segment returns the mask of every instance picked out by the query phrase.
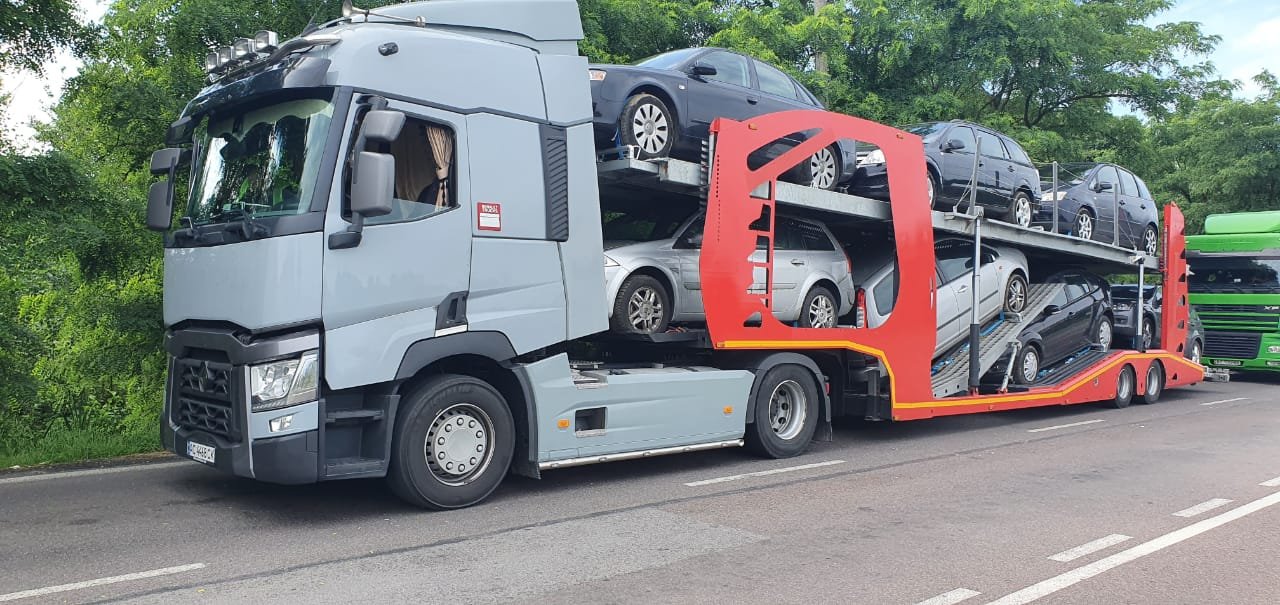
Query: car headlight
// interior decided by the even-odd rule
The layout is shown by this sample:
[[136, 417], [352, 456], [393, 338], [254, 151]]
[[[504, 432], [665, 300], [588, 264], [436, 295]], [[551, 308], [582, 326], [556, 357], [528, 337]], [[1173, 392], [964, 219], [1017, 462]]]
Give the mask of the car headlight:
[[870, 152], [858, 161], [858, 166], [877, 165], [886, 163], [885, 155], [882, 150], [877, 149]]
[[604, 260], [604, 267], [608, 268], [620, 266], [620, 264], [615, 260], [605, 255]]
[[606, 71], [598, 69], [589, 69], [589, 81], [604, 81], [607, 75]]
[[1114, 306], [1115, 310], [1120, 311], [1129, 311], [1132, 309], [1132, 305], [1128, 303], [1116, 303]]
[[318, 351], [309, 351], [297, 359], [285, 360], [250, 366], [250, 383], [251, 411], [256, 412], [278, 409], [308, 402], [316, 399], [318, 394]]
[[1067, 192], [1063, 191], [1058, 191], [1060, 192], [1056, 192], [1056, 197], [1054, 192], [1046, 192], [1042, 193], [1041, 200], [1045, 202], [1055, 201], [1055, 199], [1059, 201], [1065, 198]]

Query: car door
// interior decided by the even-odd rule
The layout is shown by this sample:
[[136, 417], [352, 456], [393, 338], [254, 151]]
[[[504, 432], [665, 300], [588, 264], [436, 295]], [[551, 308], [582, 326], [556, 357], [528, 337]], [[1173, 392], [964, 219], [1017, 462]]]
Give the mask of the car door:
[[[1119, 177], [1114, 166], [1105, 165], [1097, 170], [1093, 181], [1090, 185], [1088, 194], [1092, 197], [1092, 205], [1097, 214], [1095, 229], [1094, 240], [1112, 243], [1115, 224], [1116, 211], [1118, 208], [1117, 187], [1119, 187]], [[1109, 184], [1110, 189], [1103, 190]]]
[[753, 59], [758, 90], [762, 93], [759, 99], [759, 107], [762, 114], [795, 109], [812, 109], [811, 104], [802, 102], [793, 80], [780, 70], [764, 62]]
[[[972, 128], [966, 125], [955, 125], [940, 138], [943, 151], [940, 154], [940, 171], [942, 175], [944, 197], [953, 204], [962, 199], [967, 199], [973, 174], [974, 152], [976, 148], [976, 139]], [[950, 140], [959, 141], [964, 146], [949, 151], [945, 151]]]
[[801, 303], [801, 299], [804, 295], [800, 290], [810, 270], [810, 262], [809, 253], [805, 250], [799, 221], [786, 217], [778, 217], [775, 231], [774, 256], [772, 264], [774, 273], [773, 284], [773, 294], [774, 314], [783, 317], [793, 316]]
[[1012, 166], [1008, 153], [999, 137], [993, 133], [982, 129], [975, 129], [981, 152], [979, 171], [978, 193], [980, 203], [986, 206], [1003, 210], [1007, 209], [1011, 203], [1013, 187], [1011, 183], [1012, 173]]
[[742, 120], [759, 114], [760, 95], [752, 86], [751, 69], [746, 57], [732, 52], [716, 50], [702, 55], [694, 61], [716, 68], [717, 74], [705, 76], [691, 76], [688, 80], [688, 113], [693, 135], [703, 138], [708, 136], [710, 123], [719, 116]]
[[1003, 292], [1001, 288], [1001, 280], [1004, 267], [1002, 263], [998, 262], [999, 258], [998, 253], [992, 248], [982, 245], [981, 254], [981, 269], [979, 275], [981, 293], [980, 314], [984, 319], [996, 315], [1001, 309], [1003, 305]]
[[675, 311], [699, 317], [706, 315], [701, 291], [699, 263], [705, 216], [698, 216], [689, 223], [677, 237], [673, 245], [673, 252], [678, 259], [679, 268], [678, 277], [680, 290]]
[[935, 255], [939, 277], [938, 305], [939, 346], [944, 348], [955, 344], [968, 329], [972, 306], [970, 268], [972, 253], [972, 245], [962, 240], [944, 239], [935, 244]]
[[1067, 303], [1063, 311], [1065, 319], [1059, 324], [1055, 359], [1065, 357], [1089, 345], [1092, 340], [1091, 335], [1096, 306], [1089, 283], [1084, 277], [1076, 274], [1066, 276]]
[[1145, 224], [1142, 220], [1142, 198], [1135, 178], [1128, 170], [1117, 168], [1121, 189], [1119, 204], [1120, 218], [1120, 240], [1125, 246], [1136, 247], [1140, 244], [1143, 228]]

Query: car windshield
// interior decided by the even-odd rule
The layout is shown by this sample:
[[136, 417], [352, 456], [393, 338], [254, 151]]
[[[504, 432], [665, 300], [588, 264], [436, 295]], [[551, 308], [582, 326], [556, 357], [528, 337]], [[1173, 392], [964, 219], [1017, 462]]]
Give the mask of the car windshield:
[[924, 142], [929, 143], [935, 140], [947, 127], [949, 123], [943, 122], [933, 122], [929, 123], [913, 124], [901, 127], [901, 129], [916, 135], [921, 136]]
[[231, 220], [301, 214], [307, 212], [332, 118], [333, 104], [321, 99], [297, 99], [230, 115], [219, 115], [203, 121], [196, 130], [197, 156], [194, 166], [194, 181], [186, 213], [196, 225]]
[[689, 211], [678, 211], [668, 208], [655, 208], [645, 212], [605, 212], [602, 228], [603, 241], [626, 241], [643, 242], [660, 240], [674, 237], [678, 229], [690, 216]]
[[[1088, 173], [1098, 165], [1097, 163], [1079, 162], [1074, 163], [1063, 163], [1058, 165], [1058, 179], [1059, 183], [1063, 183], [1078, 184], [1083, 182]], [[1046, 165], [1039, 168], [1040, 177], [1043, 183], [1051, 183], [1053, 178], [1053, 169], [1052, 165]]]
[[1192, 273], [1189, 279], [1189, 291], [1194, 292], [1280, 292], [1280, 257], [1236, 256], [1218, 256], [1189, 256], [1188, 260]]
[[691, 57], [704, 49], [696, 48], [690, 48], [671, 51], [642, 59], [633, 63], [633, 65], [643, 67], [659, 69], [674, 69], [685, 62]]

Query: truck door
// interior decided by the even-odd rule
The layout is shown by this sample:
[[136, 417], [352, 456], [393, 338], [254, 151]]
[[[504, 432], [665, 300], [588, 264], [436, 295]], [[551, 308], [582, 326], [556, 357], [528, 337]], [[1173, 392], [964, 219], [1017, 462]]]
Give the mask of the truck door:
[[[440, 326], [453, 327], [444, 315], [450, 312], [451, 302], [468, 291], [471, 255], [471, 216], [468, 180], [450, 177], [467, 173], [467, 129], [463, 116], [438, 110], [392, 102], [387, 108], [405, 112], [407, 119], [398, 137], [388, 148], [396, 163], [393, 210], [390, 214], [366, 219], [359, 245], [343, 249], [324, 248], [322, 315], [326, 341], [326, 378], [334, 389], [392, 379], [410, 343], [435, 336]], [[348, 156], [353, 134], [367, 106], [355, 104], [348, 119], [351, 124], [340, 151], [325, 224], [326, 240], [331, 235], [347, 231], [350, 224], [347, 169], [342, 162]]]

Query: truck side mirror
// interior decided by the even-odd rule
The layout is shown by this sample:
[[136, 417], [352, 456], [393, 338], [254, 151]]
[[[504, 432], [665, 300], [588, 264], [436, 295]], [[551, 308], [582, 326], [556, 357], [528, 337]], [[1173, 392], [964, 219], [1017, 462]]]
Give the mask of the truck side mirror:
[[404, 125], [406, 118], [404, 113], [392, 110], [372, 110], [366, 113], [362, 123], [361, 134], [366, 140], [383, 143], [393, 142], [398, 136]]
[[944, 146], [943, 151], [948, 152], [966, 149], [966, 146], [964, 142], [958, 139], [949, 139]]
[[700, 78], [703, 77], [717, 75], [718, 71], [715, 67], [701, 62], [697, 62], [692, 65], [690, 72], [692, 75]]
[[170, 228], [172, 217], [172, 206], [175, 186], [174, 179], [178, 165], [184, 158], [184, 150], [172, 147], [159, 150], [153, 153], [150, 164], [150, 172], [154, 175], [164, 175], [165, 178], [151, 185], [148, 195], [147, 226], [150, 230], [165, 231]]
[[357, 165], [352, 178], [350, 197], [351, 211], [365, 217], [382, 216], [391, 213], [394, 190], [395, 158], [388, 154], [363, 151], [358, 154]]

